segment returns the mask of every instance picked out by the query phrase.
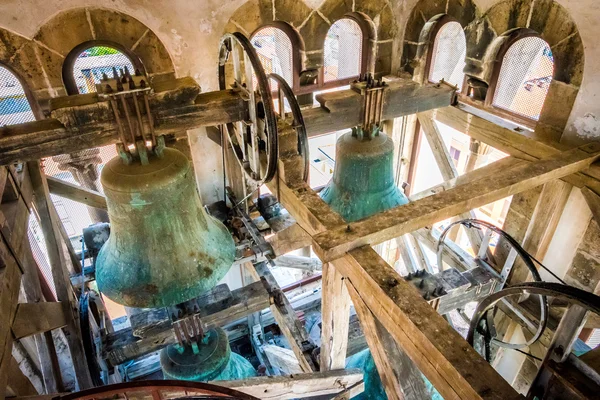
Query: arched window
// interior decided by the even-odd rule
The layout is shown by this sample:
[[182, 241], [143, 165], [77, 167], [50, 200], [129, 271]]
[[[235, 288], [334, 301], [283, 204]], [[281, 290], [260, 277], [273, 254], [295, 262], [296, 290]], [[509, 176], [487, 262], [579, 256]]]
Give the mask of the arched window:
[[466, 38], [462, 27], [459, 22], [451, 21], [442, 25], [436, 35], [432, 53], [431, 66], [429, 72], [429, 80], [432, 82], [438, 82], [443, 79], [448, 82], [461, 88], [464, 78], [463, 70], [465, 66], [466, 48]]
[[554, 65], [552, 52], [549, 46], [543, 39], [533, 36], [528, 36], [514, 42], [504, 54], [496, 85], [493, 100], [493, 106], [506, 110], [517, 115], [538, 121], [553, 75]]
[[0, 66], [0, 127], [2, 126], [18, 124], [35, 120], [35, 118], [21, 82], [13, 73], [6, 68]]
[[118, 71], [127, 67], [132, 75], [135, 69], [130, 59], [122, 52], [110, 46], [93, 46], [85, 49], [78, 55], [73, 64], [73, 75], [77, 89], [80, 94], [96, 92], [95, 85], [99, 83], [104, 73], [111, 78], [113, 77], [113, 66]]
[[362, 68], [364, 39], [363, 32], [359, 24], [354, 20], [350, 18], [342, 18], [334, 23], [330, 28], [327, 34], [324, 45], [324, 82], [330, 82], [358, 76], [361, 72]]
[[260, 29], [252, 36], [251, 41], [267, 74], [271, 73], [275, 73], [283, 77], [290, 86], [293, 87], [293, 54], [292, 43], [288, 35], [282, 30], [276, 27], [268, 26]]

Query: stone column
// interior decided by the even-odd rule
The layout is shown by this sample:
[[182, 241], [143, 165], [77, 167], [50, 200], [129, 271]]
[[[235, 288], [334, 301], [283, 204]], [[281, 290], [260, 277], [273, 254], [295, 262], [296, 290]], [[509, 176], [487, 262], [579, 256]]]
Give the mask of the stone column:
[[[99, 155], [101, 151], [97, 148], [72, 153], [52, 157], [52, 160], [58, 163], [59, 170], [70, 172], [77, 183], [83, 187], [95, 191], [99, 192], [100, 188], [98, 166], [102, 161]], [[93, 223], [109, 221], [108, 216], [106, 211], [98, 209], [92, 207], [88, 207], [88, 212]]]

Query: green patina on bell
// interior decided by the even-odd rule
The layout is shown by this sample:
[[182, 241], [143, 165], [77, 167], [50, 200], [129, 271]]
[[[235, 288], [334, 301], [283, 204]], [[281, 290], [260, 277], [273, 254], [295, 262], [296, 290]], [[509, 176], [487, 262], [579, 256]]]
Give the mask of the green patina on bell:
[[227, 272], [234, 261], [235, 249], [233, 240], [226, 227], [205, 212], [197, 191], [192, 169], [186, 156], [177, 150], [166, 148], [148, 154], [148, 159], [144, 164], [138, 160], [127, 163], [117, 157], [108, 162], [102, 171], [101, 180], [106, 197], [111, 227], [111, 235], [99, 253], [96, 265], [96, 279], [100, 291], [117, 303], [131, 307], [154, 308], [174, 305], [191, 299], [214, 287]]
[[348, 222], [353, 222], [385, 210], [408, 203], [408, 199], [396, 185], [394, 179], [393, 162], [394, 146], [393, 141], [376, 127], [369, 133], [365, 132], [358, 126], [339, 138], [336, 145], [336, 160], [333, 178], [325, 189], [320, 194], [323, 200], [327, 203]]
[[165, 379], [173, 379], [202, 382], [218, 380], [232, 380], [243, 379], [256, 376], [256, 372], [248, 360], [235, 353], [231, 352], [227, 335], [220, 327], [207, 332], [201, 342], [197, 344], [182, 346], [177, 344], [168, 346], [161, 351], [160, 356], [161, 365]]

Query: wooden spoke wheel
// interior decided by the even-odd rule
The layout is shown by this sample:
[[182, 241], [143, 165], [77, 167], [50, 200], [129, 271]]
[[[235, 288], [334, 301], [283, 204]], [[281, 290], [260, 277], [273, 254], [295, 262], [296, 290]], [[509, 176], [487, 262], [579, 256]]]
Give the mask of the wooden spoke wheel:
[[[305, 123], [298, 103], [292, 89], [282, 76], [272, 73], [267, 76], [278, 84], [278, 117], [281, 123], [291, 123], [292, 128], [296, 131], [298, 138], [298, 153], [303, 157], [304, 163], [304, 174], [303, 179], [306, 183], [308, 180], [310, 163], [308, 140]], [[291, 120], [287, 115], [286, 107], [289, 107]]]
[[255, 50], [250, 42], [243, 34], [237, 32], [224, 35], [220, 42], [219, 57], [219, 82], [220, 90], [226, 90], [231, 89], [239, 93], [248, 104], [248, 113], [243, 121], [226, 124], [223, 129], [247, 178], [258, 186], [270, 181], [275, 175], [277, 168], [278, 149], [277, 140], [277, 120], [274, 112], [270, 84]]

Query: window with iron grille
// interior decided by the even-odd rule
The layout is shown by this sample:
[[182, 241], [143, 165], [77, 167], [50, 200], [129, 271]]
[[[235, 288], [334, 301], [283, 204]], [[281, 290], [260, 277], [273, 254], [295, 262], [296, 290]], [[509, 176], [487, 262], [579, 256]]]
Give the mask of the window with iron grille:
[[430, 82], [438, 82], [443, 80], [459, 87], [459, 90], [463, 83], [464, 75], [463, 70], [465, 66], [466, 48], [466, 38], [462, 27], [459, 22], [452, 21], [443, 25], [439, 30], [436, 36], [433, 49], [429, 78]]
[[361, 28], [357, 22], [349, 18], [342, 18], [334, 23], [330, 28], [327, 34], [324, 45], [324, 82], [329, 82], [357, 76], [361, 73], [363, 38], [363, 33]]
[[[35, 118], [23, 87], [19, 80], [14, 74], [4, 67], [0, 66], [0, 126], [5, 126], [34, 121]], [[28, 236], [35, 260], [50, 288], [54, 291], [54, 286], [46, 248], [42, 232], [37, 220], [32, 213], [29, 219]]]
[[111, 78], [113, 77], [113, 66], [118, 71], [127, 67], [132, 75], [135, 70], [131, 60], [124, 54], [118, 50], [107, 46], [93, 46], [80, 53], [73, 65], [73, 73], [78, 90], [80, 94], [96, 92], [95, 85], [101, 82], [103, 74]]
[[554, 64], [552, 52], [548, 44], [542, 38], [530, 36], [520, 39], [513, 43], [504, 56], [498, 78], [493, 101], [493, 105], [529, 119], [538, 120], [553, 76]]
[[4, 126], [18, 124], [35, 120], [31, 107], [25, 93], [24, 89], [19, 80], [14, 74], [4, 67], [0, 66], [0, 126]]
[[260, 29], [252, 36], [251, 41], [257, 53], [266, 74], [275, 73], [283, 77], [288, 84], [293, 88], [293, 54], [292, 43], [288, 35], [281, 29], [269, 26]]

